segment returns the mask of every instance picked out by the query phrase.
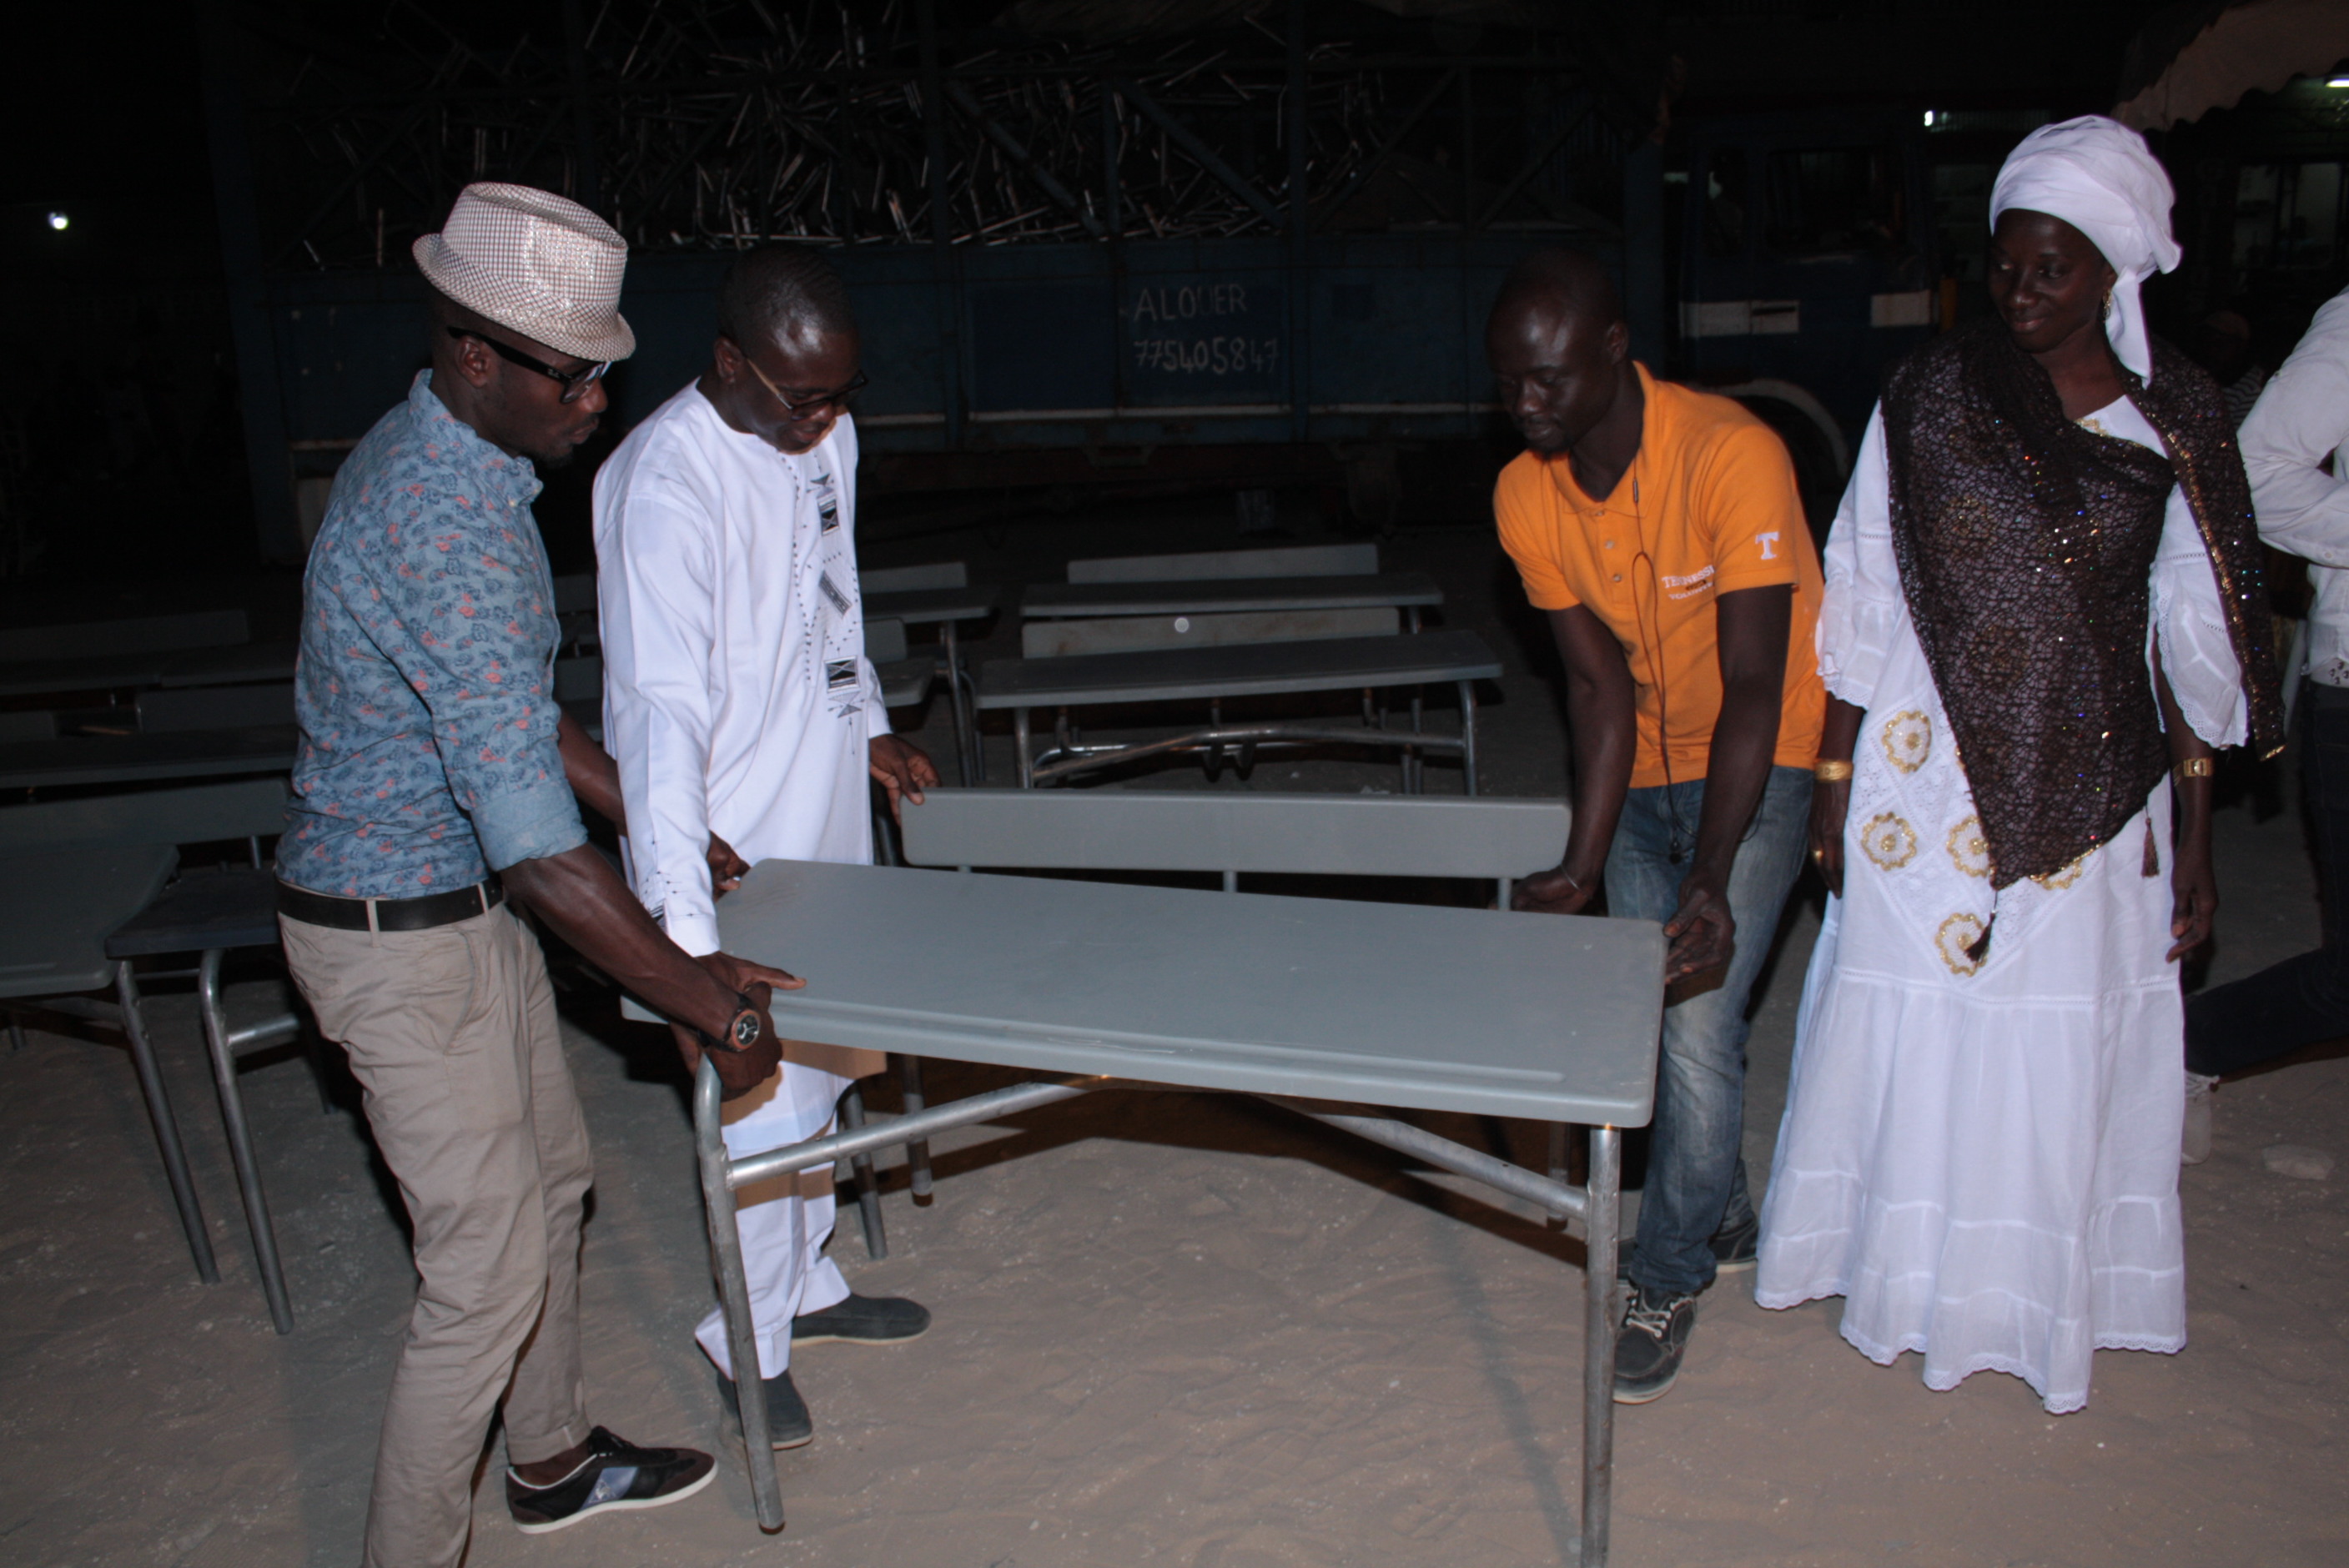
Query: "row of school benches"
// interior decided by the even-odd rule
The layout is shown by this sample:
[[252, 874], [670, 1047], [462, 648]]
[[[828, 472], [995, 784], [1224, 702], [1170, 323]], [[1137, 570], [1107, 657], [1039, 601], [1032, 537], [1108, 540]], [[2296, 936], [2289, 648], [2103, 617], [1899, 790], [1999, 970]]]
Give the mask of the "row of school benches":
[[[162, 980], [192, 980], [265, 1290], [281, 1332], [293, 1321], [235, 1084], [238, 1058], [298, 1033], [291, 1016], [233, 1027], [220, 1000], [220, 969], [227, 953], [276, 944], [275, 921], [262, 846], [283, 828], [284, 778], [295, 760], [290, 645], [253, 645], [241, 610], [0, 633], [0, 694], [51, 691], [109, 696], [107, 707], [72, 709], [79, 733], [59, 737], [52, 709], [0, 711], [0, 789], [25, 802], [0, 808], [0, 1010], [31, 1002], [120, 1029], [127, 1038], [192, 1253], [206, 1279], [217, 1273], [143, 1022], [142, 986]], [[1467, 793], [1475, 794], [1474, 681], [1498, 676], [1497, 661], [1469, 633], [1420, 631], [1420, 614], [1442, 596], [1423, 576], [1380, 573], [1372, 544], [1071, 562], [1067, 581], [1022, 594], [1024, 657], [965, 668], [956, 629], [999, 610], [1001, 591], [970, 584], [961, 562], [870, 571], [863, 578], [870, 645], [892, 707], [919, 703], [941, 681], [952, 692], [960, 776], [968, 786], [982, 777], [978, 714], [994, 708], [1013, 713], [1020, 786], [1060, 780], [1131, 758], [1187, 749], [1216, 758], [1228, 747], [1244, 769], [1257, 745], [1384, 742], [1402, 751], [1408, 789], [1424, 751], [1450, 747], [1463, 758]], [[564, 637], [556, 695], [590, 721], [599, 717], [601, 681], [594, 580], [557, 582]], [[1067, 716], [1081, 706], [1206, 700], [1207, 727], [1142, 743], [1087, 743]], [[1224, 723], [1226, 697], [1361, 689], [1364, 725]], [[1461, 689], [1462, 728], [1455, 737], [1423, 733], [1414, 693], [1412, 731], [1388, 730], [1374, 692], [1451, 682]], [[1029, 715], [1039, 707], [1056, 710], [1053, 744], [1031, 753]], [[938, 652], [909, 653], [906, 624], [939, 626]], [[1230, 870], [1281, 869], [1269, 852], [1239, 855]], [[181, 852], [225, 864], [183, 871]], [[192, 966], [155, 968], [167, 954], [188, 954]], [[1123, 864], [1096, 834], [1104, 865]]]

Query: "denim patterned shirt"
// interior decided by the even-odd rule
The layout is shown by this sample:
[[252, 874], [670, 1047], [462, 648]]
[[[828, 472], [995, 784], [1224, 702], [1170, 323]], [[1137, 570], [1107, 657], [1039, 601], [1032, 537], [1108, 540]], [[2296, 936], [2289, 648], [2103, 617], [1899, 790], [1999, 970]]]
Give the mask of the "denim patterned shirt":
[[428, 370], [358, 445], [337, 475], [307, 566], [295, 701], [303, 741], [276, 869], [287, 882], [344, 897], [409, 897], [465, 887], [521, 861], [562, 853], [586, 840], [560, 759], [551, 666], [559, 638], [550, 566], [529, 505], [542, 489], [528, 460], [506, 455], [454, 418], [432, 392]]

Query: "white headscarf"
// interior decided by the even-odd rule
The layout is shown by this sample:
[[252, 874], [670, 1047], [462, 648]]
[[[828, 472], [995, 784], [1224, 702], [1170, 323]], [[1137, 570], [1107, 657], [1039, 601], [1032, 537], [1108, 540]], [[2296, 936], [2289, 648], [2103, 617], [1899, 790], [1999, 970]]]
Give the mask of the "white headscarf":
[[2141, 378], [2151, 377], [2150, 349], [2138, 291], [2146, 276], [2176, 269], [2183, 253], [2169, 232], [2174, 187], [2139, 133], [2103, 116], [2091, 115], [2041, 128], [2026, 137], [2005, 160], [1992, 190], [1990, 221], [1994, 228], [2003, 211], [2019, 209], [2050, 214], [2071, 224], [2093, 242], [2116, 273], [2106, 332], [2119, 360]]

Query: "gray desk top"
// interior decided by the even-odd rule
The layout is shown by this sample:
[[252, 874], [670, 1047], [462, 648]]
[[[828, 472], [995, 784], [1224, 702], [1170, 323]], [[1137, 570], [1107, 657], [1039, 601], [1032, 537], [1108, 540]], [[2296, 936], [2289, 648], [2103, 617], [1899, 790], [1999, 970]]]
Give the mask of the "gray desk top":
[[986, 662], [979, 672], [978, 706], [984, 709], [1252, 696], [1413, 685], [1444, 685], [1463, 680], [1499, 678], [1500, 663], [1477, 635], [1464, 631], [1438, 631], [1412, 635], [1216, 645], [1206, 647]]
[[7, 890], [0, 903], [0, 997], [54, 995], [94, 989], [110, 983], [113, 966], [103, 951], [107, 934], [134, 915], [160, 892], [177, 862], [177, 852], [168, 845], [88, 843], [0, 858], [0, 884]]
[[1439, 605], [1444, 596], [1431, 578], [1416, 573], [1359, 576], [1326, 576], [1146, 583], [1048, 583], [1024, 589], [1020, 610], [1030, 618], [1210, 614], [1223, 612], [1308, 610]]
[[869, 593], [863, 598], [863, 616], [867, 620], [893, 619], [918, 624], [983, 619], [996, 610], [1001, 590], [986, 584], [963, 587], [908, 590]]
[[0, 745], [0, 789], [291, 771], [298, 752], [299, 733], [294, 725], [233, 729], [123, 736], [79, 737]]
[[1036, 1070], [1098, 1074], [1175, 1085], [1583, 1123], [1643, 1126], [1651, 1117], [1665, 945], [1655, 923], [1187, 891], [1081, 882], [793, 861], [765, 861], [718, 909], [725, 950], [803, 975], [807, 989], [775, 995], [775, 1024], [789, 1037]]
[[172, 655], [163, 671], [159, 684], [166, 687], [178, 687], [284, 681], [294, 678], [299, 645], [291, 641], [247, 644], [236, 646], [201, 650]]

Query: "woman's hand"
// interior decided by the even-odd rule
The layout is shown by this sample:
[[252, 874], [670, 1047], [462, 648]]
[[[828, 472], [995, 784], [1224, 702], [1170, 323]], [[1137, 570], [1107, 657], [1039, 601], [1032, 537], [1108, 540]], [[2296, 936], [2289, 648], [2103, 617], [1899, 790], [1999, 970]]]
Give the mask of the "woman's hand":
[[2167, 954], [2168, 961], [2178, 962], [2208, 941], [2212, 934], [2219, 902], [2212, 857], [2207, 835], [2182, 838], [2172, 856], [2173, 916], [2171, 930], [2176, 941]]
[[1843, 892], [1844, 833], [1849, 810], [1850, 779], [1842, 779], [1830, 782], [1815, 782], [1810, 810], [1810, 854], [1832, 893], [1840, 898]]

